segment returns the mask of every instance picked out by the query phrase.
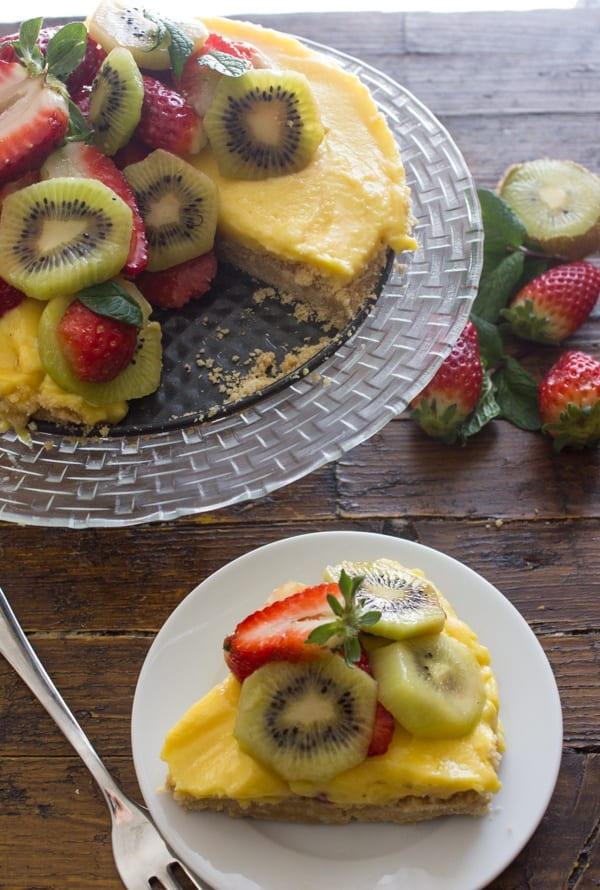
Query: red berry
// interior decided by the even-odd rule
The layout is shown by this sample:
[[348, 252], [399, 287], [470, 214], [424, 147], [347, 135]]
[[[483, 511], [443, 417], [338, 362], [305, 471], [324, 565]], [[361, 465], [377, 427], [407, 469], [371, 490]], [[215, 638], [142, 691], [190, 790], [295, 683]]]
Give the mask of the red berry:
[[593, 310], [600, 293], [600, 269], [587, 261], [583, 260], [553, 267], [533, 279], [519, 291], [503, 314], [509, 321], [513, 332], [522, 339], [549, 344], [558, 344], [578, 330]]
[[74, 374], [82, 381], [100, 383], [111, 381], [130, 364], [136, 349], [138, 329], [133, 325], [100, 315], [92, 311], [76, 299], [72, 302], [59, 323], [58, 334], [62, 348]]
[[137, 137], [152, 149], [160, 148], [178, 155], [196, 154], [207, 142], [202, 121], [194, 109], [181, 94], [154, 77], [143, 75], [144, 97], [142, 105], [140, 121], [135, 132]]
[[25, 298], [25, 294], [8, 283], [4, 279], [0, 278], [0, 317], [8, 311], [21, 303]]
[[292, 662], [311, 661], [323, 657], [328, 652], [321, 645], [305, 642], [313, 629], [332, 617], [332, 611], [327, 599], [329, 593], [341, 600], [341, 593], [336, 583], [324, 583], [316, 586], [307, 588], [282, 600], [278, 600], [246, 617], [224, 641], [225, 660], [233, 674], [241, 681], [263, 664], [273, 661], [287, 661]]
[[210, 288], [217, 270], [217, 262], [214, 251], [204, 254], [177, 265], [161, 271], [151, 272], [145, 272], [136, 279], [136, 283], [146, 299], [152, 304], [167, 309], [179, 308], [186, 304], [193, 299], [197, 299], [204, 295]]
[[49, 154], [62, 140], [66, 132], [69, 119], [68, 101], [63, 94], [47, 85], [44, 75], [29, 76], [26, 68], [19, 63], [0, 62], [0, 106], [2, 110], [2, 128], [0, 132], [0, 185], [15, 180], [26, 172], [38, 169]]
[[444, 361], [429, 384], [425, 388], [411, 403], [412, 417], [429, 435], [449, 443], [456, 441], [460, 434], [459, 426], [474, 410], [481, 394], [483, 378], [483, 370], [480, 356], [477, 331], [471, 321], [469, 320], [448, 357]]
[[[395, 728], [395, 722], [391, 713], [378, 701], [376, 708], [373, 732], [368, 751], [368, 756], [377, 756], [386, 753], [392, 740]], [[372, 676], [372, 670], [370, 660], [367, 652], [362, 648], [360, 658], [356, 666]]]
[[543, 431], [554, 439], [554, 451], [559, 451], [568, 446], [578, 449], [597, 445], [600, 440], [600, 361], [585, 352], [572, 350], [564, 353], [546, 375], [540, 384], [538, 392], [538, 404]]

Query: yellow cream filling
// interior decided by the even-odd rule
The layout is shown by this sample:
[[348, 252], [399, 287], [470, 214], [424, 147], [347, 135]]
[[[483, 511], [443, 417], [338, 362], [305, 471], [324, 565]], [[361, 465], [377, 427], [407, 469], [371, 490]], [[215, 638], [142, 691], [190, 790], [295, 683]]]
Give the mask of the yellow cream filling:
[[254, 44], [282, 70], [293, 70], [306, 75], [318, 104], [326, 134], [313, 159], [304, 170], [290, 175], [258, 181], [234, 180], [221, 177], [209, 145], [194, 162], [218, 184], [220, 202], [219, 225], [221, 232], [252, 250], [271, 253], [281, 259], [310, 265], [331, 280], [333, 287], [342, 286], [362, 271], [383, 243], [398, 253], [416, 248], [416, 242], [409, 233], [411, 229], [409, 194], [399, 153], [388, 127], [367, 89], [356, 77], [285, 35], [247, 23], [221, 19], [202, 19], [207, 28], [235, 40], [243, 40]]
[[499, 704], [497, 684], [490, 665], [489, 653], [469, 627], [457, 617], [449, 604], [441, 597], [448, 618], [443, 632], [455, 637], [471, 649], [479, 661], [486, 688], [486, 700], [480, 720], [472, 732], [459, 739], [434, 740], [413, 737], [397, 724], [391, 745], [385, 754], [368, 758], [360, 764], [325, 783], [299, 782], [288, 783], [240, 749], [233, 735], [240, 684], [231, 674], [203, 698], [192, 706], [167, 735], [161, 754], [168, 767], [175, 791], [196, 798], [223, 797], [246, 801], [276, 801], [293, 793], [305, 796], [325, 795], [336, 804], [384, 804], [408, 795], [433, 795], [442, 797], [470, 789], [480, 793], [496, 793], [501, 786], [495, 768], [504, 744], [498, 717]]
[[0, 316], [0, 432], [12, 427], [20, 434], [25, 434], [27, 424], [30, 418], [39, 413], [57, 420], [91, 427], [103, 422], [116, 423], [127, 414], [127, 402], [120, 401], [101, 407], [93, 405], [81, 397], [61, 389], [43, 369], [39, 356], [37, 336], [38, 323], [46, 302], [27, 298], [17, 306]]

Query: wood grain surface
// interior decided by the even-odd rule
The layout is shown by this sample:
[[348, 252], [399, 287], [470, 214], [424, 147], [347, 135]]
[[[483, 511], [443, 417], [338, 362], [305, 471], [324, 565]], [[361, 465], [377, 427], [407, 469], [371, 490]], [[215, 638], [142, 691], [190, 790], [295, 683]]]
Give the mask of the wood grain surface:
[[[139, 796], [130, 751], [130, 712], [138, 671], [157, 630], [191, 588], [226, 562], [262, 544], [294, 534], [331, 529], [361, 529], [417, 541], [461, 560], [499, 587], [524, 616], [540, 640], [557, 678], [564, 714], [564, 754], [555, 793], [540, 826], [517, 858], [487, 890], [591, 890], [600, 886], [600, 451], [553, 454], [547, 440], [498, 420], [463, 447], [447, 447], [426, 438], [405, 415], [339, 460], [262, 500], [185, 519], [124, 529], [76, 530], [0, 524], [1, 583], [42, 660], [112, 772], [130, 794]], [[600, 173], [600, 9], [448, 14], [295, 14], [260, 17], [255, 20], [343, 50], [386, 72], [410, 90], [440, 118], [462, 151], [478, 186], [493, 187], [509, 163], [544, 156], [571, 158]], [[7, 890], [117, 889], [121, 886], [112, 861], [108, 812], [86, 769], [16, 675], [0, 661], [0, 889]], [[568, 344], [600, 355], [600, 310]], [[539, 375], [555, 358], [552, 350], [532, 349], [524, 356], [529, 367]]]

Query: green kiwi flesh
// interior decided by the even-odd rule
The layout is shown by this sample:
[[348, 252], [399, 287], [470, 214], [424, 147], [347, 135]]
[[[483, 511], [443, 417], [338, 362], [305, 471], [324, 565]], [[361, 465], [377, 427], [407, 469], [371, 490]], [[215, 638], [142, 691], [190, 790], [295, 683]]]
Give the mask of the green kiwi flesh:
[[141, 161], [127, 166], [123, 171], [135, 194], [136, 202], [144, 222], [148, 246], [148, 271], [158, 271], [177, 265], [211, 250], [214, 244], [218, 212], [218, 194], [216, 185], [209, 177], [186, 161], [163, 149], [157, 149]]
[[108, 279], [119, 273], [127, 259], [132, 230], [132, 211], [114, 191], [97, 180], [85, 180], [67, 177], [59, 177], [36, 183], [14, 192], [4, 199], [0, 221], [0, 267], [4, 279], [30, 297], [47, 301], [57, 294], [70, 294]]
[[[120, 46], [127, 48], [131, 53], [140, 67], [149, 70], [167, 70], [171, 63], [169, 53], [170, 35], [157, 24], [158, 15], [150, 12], [145, 4], [138, 6], [125, 0], [101, 0], [94, 12], [88, 19], [86, 25], [91, 36], [108, 52], [115, 47]], [[192, 43], [195, 49], [199, 49], [204, 42], [208, 33], [204, 25], [197, 20], [176, 23], [178, 28]]]
[[401, 639], [425, 633], [438, 633], [444, 627], [446, 616], [435, 587], [424, 577], [405, 568], [396, 562], [382, 558], [371, 562], [357, 562], [347, 561], [337, 565], [326, 567], [325, 580], [338, 581], [343, 568], [350, 577], [359, 577], [363, 579], [356, 595], [357, 600], [365, 611], [373, 610], [381, 612], [381, 618], [369, 628], [369, 634], [390, 639]]
[[234, 731], [234, 735], [243, 750], [270, 768], [287, 781], [325, 781], [363, 761], [366, 757], [373, 730], [377, 693], [376, 683], [366, 672], [357, 667], [349, 667], [339, 655], [305, 663], [273, 662], [263, 665], [246, 678], [242, 685]]
[[150, 306], [133, 284], [120, 279], [120, 282], [139, 303], [142, 310], [144, 322], [138, 334], [138, 343], [134, 358], [128, 366], [111, 381], [104, 383], [94, 383], [82, 381], [74, 374], [62, 349], [58, 334], [58, 326], [69, 305], [77, 298], [77, 294], [55, 298], [48, 303], [41, 316], [38, 328], [38, 345], [41, 363], [44, 369], [61, 388], [68, 392], [75, 393], [94, 405], [103, 406], [119, 401], [127, 401], [149, 395], [159, 387], [162, 363], [161, 330], [159, 323], [149, 320]]
[[93, 141], [106, 155], [111, 156], [128, 143], [140, 119], [144, 92], [144, 87], [141, 73], [130, 51], [122, 47], [116, 47], [108, 53], [95, 77], [90, 98], [89, 119], [93, 127]]
[[571, 161], [542, 158], [513, 165], [508, 169], [498, 186], [498, 193], [510, 206], [523, 223], [530, 239], [541, 247], [546, 253], [570, 260], [577, 260], [600, 250], [600, 178], [579, 164]]
[[324, 133], [317, 104], [305, 76], [295, 72], [266, 69], [252, 69], [239, 77], [223, 77], [220, 82], [204, 119], [205, 128], [221, 174], [227, 178], [256, 180], [293, 173], [302, 169], [310, 162], [323, 139]]
[[452, 738], [467, 735], [479, 721], [485, 701], [485, 689], [479, 664], [473, 652], [460, 641], [445, 634], [425, 635], [391, 643], [370, 652], [371, 667], [378, 686], [380, 701], [406, 730], [415, 736], [433, 738]]

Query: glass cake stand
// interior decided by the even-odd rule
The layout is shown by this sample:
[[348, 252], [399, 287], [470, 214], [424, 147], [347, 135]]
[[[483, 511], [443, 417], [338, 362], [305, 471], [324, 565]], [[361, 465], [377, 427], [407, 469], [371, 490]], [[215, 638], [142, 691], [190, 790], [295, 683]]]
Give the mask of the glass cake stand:
[[[452, 347], [467, 320], [477, 288], [483, 257], [483, 232], [475, 187], [462, 155], [444, 127], [421, 102], [383, 73], [346, 54], [303, 40], [356, 75], [368, 86], [399, 144], [413, 203], [418, 251], [395, 259], [375, 305], [333, 352], [324, 350], [317, 367], [296, 375], [237, 409], [205, 421], [182, 414], [174, 424], [146, 424], [140, 431], [128, 430], [102, 438], [84, 438], [52, 429], [37, 429], [27, 445], [11, 431], [0, 437], [0, 520], [38, 525], [72, 527], [118, 527], [191, 515], [264, 496], [331, 462], [372, 436], [406, 408], [412, 398], [426, 385]], [[182, 355], [178, 366], [194, 357]]]

